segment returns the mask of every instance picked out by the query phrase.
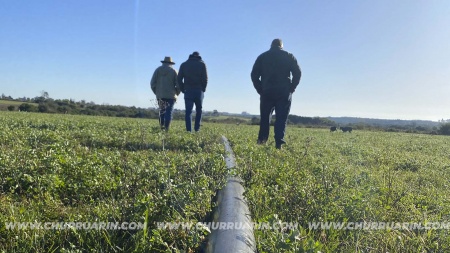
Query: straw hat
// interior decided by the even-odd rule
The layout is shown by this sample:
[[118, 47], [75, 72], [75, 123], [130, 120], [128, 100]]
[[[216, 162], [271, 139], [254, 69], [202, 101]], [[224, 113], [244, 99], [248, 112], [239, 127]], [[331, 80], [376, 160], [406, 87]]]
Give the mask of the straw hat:
[[163, 61], [160, 62], [164, 63], [175, 64], [175, 62], [173, 62], [171, 57], [167, 56], [166, 56]]

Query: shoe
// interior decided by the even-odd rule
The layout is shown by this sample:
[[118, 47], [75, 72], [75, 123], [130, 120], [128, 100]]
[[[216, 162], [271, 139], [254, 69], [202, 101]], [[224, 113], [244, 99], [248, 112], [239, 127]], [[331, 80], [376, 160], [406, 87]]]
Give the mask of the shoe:
[[267, 140], [262, 140], [258, 139], [257, 142], [258, 145], [262, 145], [266, 144]]
[[276, 141], [276, 149], [282, 149], [282, 145], [287, 143], [283, 140], [279, 140], [281, 141]]

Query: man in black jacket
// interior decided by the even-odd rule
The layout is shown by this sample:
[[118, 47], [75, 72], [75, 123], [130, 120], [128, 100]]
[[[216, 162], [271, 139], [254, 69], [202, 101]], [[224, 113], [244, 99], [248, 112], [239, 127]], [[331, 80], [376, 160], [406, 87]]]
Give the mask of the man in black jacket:
[[260, 97], [260, 126], [257, 144], [262, 144], [266, 142], [268, 138], [270, 129], [270, 117], [275, 109], [276, 116], [275, 127], [274, 126], [276, 148], [280, 149], [282, 145], [286, 143], [284, 139], [286, 125], [291, 105], [292, 95], [300, 81], [301, 75], [301, 70], [295, 57], [290, 53], [283, 50], [283, 44], [281, 39], [274, 39], [269, 50], [259, 55], [254, 64], [251, 74], [251, 78], [254, 86]]
[[185, 118], [186, 130], [191, 133], [191, 127], [192, 121], [191, 117], [194, 104], [196, 108], [196, 113], [194, 129], [197, 133], [200, 129], [200, 126], [202, 114], [202, 106], [204, 95], [206, 88], [208, 80], [207, 71], [206, 66], [198, 52], [193, 52], [193, 54], [189, 55], [189, 59], [185, 62], [181, 64], [178, 75], [178, 83], [182, 92], [184, 93], [185, 105]]

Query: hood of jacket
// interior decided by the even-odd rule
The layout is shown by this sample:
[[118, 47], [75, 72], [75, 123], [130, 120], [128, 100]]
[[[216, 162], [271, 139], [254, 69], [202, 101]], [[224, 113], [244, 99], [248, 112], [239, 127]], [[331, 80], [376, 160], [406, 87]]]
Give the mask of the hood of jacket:
[[201, 56], [189, 55], [188, 61], [189, 60], [195, 60], [202, 61], [202, 57]]
[[165, 63], [164, 62], [159, 70], [159, 73], [163, 76], [171, 75], [173, 72], [173, 66], [172, 68], [171, 64]]

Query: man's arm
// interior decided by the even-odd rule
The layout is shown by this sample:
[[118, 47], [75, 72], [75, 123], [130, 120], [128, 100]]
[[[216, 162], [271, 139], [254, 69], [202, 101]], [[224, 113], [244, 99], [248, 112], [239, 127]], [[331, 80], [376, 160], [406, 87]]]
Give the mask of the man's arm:
[[292, 82], [291, 91], [292, 93], [296, 91], [295, 90], [299, 83], [301, 78], [301, 69], [295, 57], [292, 55], [291, 69], [292, 77]]
[[180, 91], [184, 93], [185, 92], [184, 87], [184, 81], [183, 83], [184, 76], [184, 72], [183, 63], [180, 67], [179, 72], [177, 78], [178, 88], [179, 86]]
[[202, 77], [202, 91], [205, 92], [206, 90], [208, 80], [208, 76], [207, 71], [206, 64], [203, 64], [204, 68], [203, 66], [202, 74], [203, 72]]
[[174, 68], [174, 75], [173, 82], [174, 82], [173, 84], [175, 89], [176, 95], [179, 95], [181, 91], [180, 90], [177, 79], [178, 77], [177, 71]]
[[151, 89], [156, 96], [156, 86], [158, 78], [158, 69], [156, 69], [153, 74], [153, 75], [151, 79], [150, 85]]
[[259, 95], [260, 94], [262, 93], [262, 84], [260, 79], [261, 75], [260, 58], [261, 57], [258, 57], [253, 66], [251, 73], [251, 79], [254, 86]]

